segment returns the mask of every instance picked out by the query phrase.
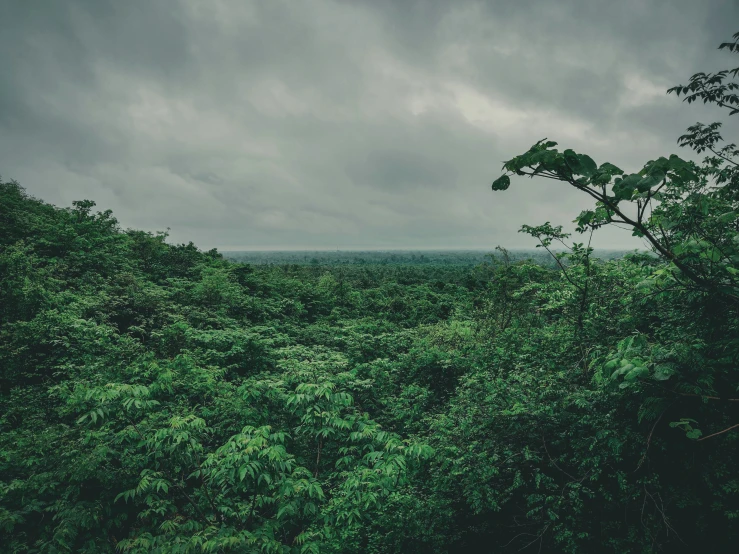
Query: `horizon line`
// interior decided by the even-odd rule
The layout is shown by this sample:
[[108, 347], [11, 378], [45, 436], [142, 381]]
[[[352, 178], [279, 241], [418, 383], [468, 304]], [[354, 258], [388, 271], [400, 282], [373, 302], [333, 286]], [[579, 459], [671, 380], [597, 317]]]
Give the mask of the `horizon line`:
[[[488, 251], [493, 252], [496, 248], [467, 247], [445, 248], [390, 248], [374, 247], [335, 249], [319, 248], [279, 248], [245, 249], [221, 248], [215, 247], [220, 252], [261, 253], [288, 252], [290, 253], [301, 252], [330, 253], [345, 252], [442, 252], [484, 252]], [[643, 249], [636, 248], [616, 247], [609, 247], [607, 248], [592, 248], [596, 251], [638, 251]], [[504, 248], [509, 251], [536, 251], [537, 247], [510, 247], [512, 248]]]

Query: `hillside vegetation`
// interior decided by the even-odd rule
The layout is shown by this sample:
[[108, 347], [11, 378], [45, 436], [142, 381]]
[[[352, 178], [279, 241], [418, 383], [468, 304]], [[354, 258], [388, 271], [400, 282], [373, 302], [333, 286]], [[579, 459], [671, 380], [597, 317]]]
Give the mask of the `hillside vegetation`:
[[[166, 243], [166, 235], [121, 229], [110, 211], [94, 212], [94, 202], [82, 201], [62, 210], [32, 197], [14, 181], [0, 183], [0, 551], [15, 553], [233, 553], [680, 552], [733, 552], [739, 539], [739, 255], [739, 149], [721, 145], [720, 124], [695, 125], [680, 141], [707, 157], [700, 165], [672, 156], [650, 161], [635, 175], [543, 140], [507, 163], [492, 188], [504, 191], [520, 175], [549, 177], [592, 197], [595, 204], [576, 219], [583, 238], [574, 242], [554, 224], [525, 227], [553, 257], [551, 266], [510, 257], [503, 248], [489, 261], [472, 267], [450, 264], [249, 265], [225, 260], [219, 252]], [[739, 112], [735, 71], [696, 75], [673, 92]], [[627, 226], [655, 252], [598, 260], [588, 242], [592, 231], [607, 225]], [[738, 41], [721, 47], [739, 53]]]

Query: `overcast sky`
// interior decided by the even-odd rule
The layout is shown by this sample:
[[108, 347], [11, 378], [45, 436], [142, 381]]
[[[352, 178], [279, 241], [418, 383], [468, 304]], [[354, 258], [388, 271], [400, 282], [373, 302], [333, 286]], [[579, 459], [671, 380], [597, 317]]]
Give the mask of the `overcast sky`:
[[[517, 178], [507, 192], [492, 193], [490, 183], [500, 175], [502, 163], [543, 137], [634, 172], [648, 160], [674, 152], [689, 157], [675, 142], [689, 124], [727, 119], [719, 109], [686, 103], [664, 92], [694, 73], [736, 66], [736, 58], [715, 48], [739, 29], [739, 0], [497, 0], [493, 1], [161, 0], [1, 0], [0, 13], [0, 176], [18, 181], [34, 196], [63, 207], [83, 198], [94, 200], [100, 210], [112, 209], [122, 226], [154, 231], [169, 228], [171, 240], [224, 249], [481, 248], [533, 246], [532, 240], [516, 232], [522, 224], [568, 224], [590, 202], [558, 182]], [[597, 248], [639, 247], [627, 232], [596, 233]]]

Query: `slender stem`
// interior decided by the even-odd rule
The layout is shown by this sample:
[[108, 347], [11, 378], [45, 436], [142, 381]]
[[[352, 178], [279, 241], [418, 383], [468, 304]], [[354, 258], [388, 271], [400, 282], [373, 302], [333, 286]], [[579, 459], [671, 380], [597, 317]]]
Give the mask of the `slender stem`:
[[322, 443], [322, 439], [319, 439], [318, 444], [317, 453], [316, 464], [315, 468], [314, 477], [318, 477], [320, 459], [321, 453]]
[[729, 427], [721, 431], [712, 434], [701, 438], [697, 440], [701, 441], [705, 440], [707, 439], [727, 432], [735, 428], [739, 427], [739, 423]]
[[739, 163], [736, 162], [716, 151], [712, 148], [708, 147], [709, 150], [717, 156], [734, 165], [739, 167]]

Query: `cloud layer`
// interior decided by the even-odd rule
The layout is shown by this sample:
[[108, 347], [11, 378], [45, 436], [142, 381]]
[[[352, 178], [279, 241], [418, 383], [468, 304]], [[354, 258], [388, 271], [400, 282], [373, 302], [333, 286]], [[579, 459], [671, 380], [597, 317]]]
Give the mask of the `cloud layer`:
[[[0, 175], [20, 182], [33, 195], [62, 206], [85, 197], [114, 212], [123, 226], [158, 231], [170, 226], [172, 240], [225, 249], [358, 248], [460, 248], [527, 247], [533, 244], [517, 232], [522, 223], [568, 224], [589, 202], [558, 183], [525, 180], [505, 193], [491, 193], [489, 184], [500, 172], [501, 163], [545, 137], [634, 171], [650, 158], [679, 151], [675, 140], [689, 124], [723, 116], [710, 108], [684, 104], [664, 91], [698, 71], [721, 68], [735, 61], [715, 48], [737, 30], [739, 4], [733, 1], [583, 0], [470, 2], [369, 0], [364, 1], [184, 0], [165, 2], [97, 0], [35, 1], [10, 0], [0, 8]], [[601, 247], [638, 247], [628, 233], [603, 231], [595, 243]]]

